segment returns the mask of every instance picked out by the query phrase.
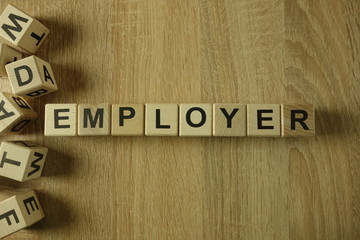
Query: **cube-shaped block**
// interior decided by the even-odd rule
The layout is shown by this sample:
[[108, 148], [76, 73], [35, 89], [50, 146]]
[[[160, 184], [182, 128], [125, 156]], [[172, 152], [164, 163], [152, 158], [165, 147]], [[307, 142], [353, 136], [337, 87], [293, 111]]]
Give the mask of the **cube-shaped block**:
[[32, 56], [25, 58], [9, 64], [5, 66], [12, 89], [14, 93], [21, 96], [25, 96], [31, 98], [37, 98], [44, 95], [57, 91], [58, 87], [50, 64], [47, 62], [35, 56]]
[[212, 136], [212, 104], [180, 104], [180, 126], [179, 135], [182, 136]]
[[19, 47], [30, 53], [34, 54], [38, 49], [41, 45], [48, 34], [49, 30], [38, 21], [20, 10], [9, 4], [4, 11], [0, 17], [0, 36]]
[[77, 104], [46, 104], [45, 107], [45, 136], [77, 136]]
[[22, 229], [30, 226], [44, 218], [45, 216], [39, 201], [34, 191], [28, 191], [24, 192], [21, 192], [4, 200], [0, 202], [0, 239]]
[[213, 105], [213, 135], [216, 136], [238, 136], [236, 137], [246, 136], [246, 104], [234, 104], [218, 103]]
[[315, 136], [315, 113], [313, 105], [289, 104], [281, 104], [282, 120], [282, 137], [298, 137]]
[[91, 136], [106, 135], [110, 135], [110, 104], [78, 104], [78, 136]]
[[280, 137], [280, 104], [247, 104], [247, 135], [257, 137]]
[[22, 59], [22, 53], [5, 44], [1, 43], [0, 44], [0, 76], [7, 76], [6, 70], [5, 69], [5, 65], [6, 65], [12, 62]]
[[144, 136], [144, 104], [113, 104], [112, 107], [111, 130], [111, 135], [116, 136]]
[[36, 119], [37, 119], [38, 115], [25, 100], [25, 99], [19, 96], [1, 91], [0, 96], [0, 134], [4, 134], [17, 133], [21, 132], [23, 129]]
[[16, 141], [14, 142], [2, 142], [0, 149], [0, 176], [6, 177], [12, 179], [22, 182], [39, 177], [41, 176], [43, 168], [47, 155], [48, 149], [39, 145], [33, 143], [20, 141]]
[[145, 104], [145, 136], [178, 136], [178, 117], [179, 113], [178, 112], [179, 106], [176, 104]]

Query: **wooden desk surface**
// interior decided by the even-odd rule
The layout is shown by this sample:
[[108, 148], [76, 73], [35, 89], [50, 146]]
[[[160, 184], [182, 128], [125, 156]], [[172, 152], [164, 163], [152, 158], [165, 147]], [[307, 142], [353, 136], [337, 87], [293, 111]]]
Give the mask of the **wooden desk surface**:
[[[24, 135], [0, 138], [31, 140], [50, 148], [43, 177], [23, 184], [1, 178], [1, 184], [17, 188], [32, 188], [37, 190], [47, 217], [42, 222], [6, 238], [10, 240], [35, 239], [85, 239], [187, 239], [218, 239], [265, 240], [302, 239], [351, 240], [360, 238], [360, 94], [360, 39], [359, 22], [360, 2], [353, 0], [273, 0], [269, 1], [227, 0], [44, 0], [1, 0], [0, 11], [10, 2], [39, 20], [50, 29], [50, 35], [36, 55], [52, 63], [60, 90], [33, 103], [41, 117]], [[70, 103], [184, 103], [188, 102], [293, 103], [313, 103], [317, 111], [317, 136], [313, 138], [191, 138], [169, 137], [43, 137], [44, 104], [49, 103]], [[10, 91], [7, 79], [0, 79], [0, 89]]]

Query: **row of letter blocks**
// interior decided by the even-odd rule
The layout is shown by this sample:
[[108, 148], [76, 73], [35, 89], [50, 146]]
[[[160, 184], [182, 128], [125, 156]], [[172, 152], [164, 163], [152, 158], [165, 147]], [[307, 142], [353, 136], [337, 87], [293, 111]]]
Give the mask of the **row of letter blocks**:
[[44, 218], [44, 214], [38, 199], [34, 191], [13, 191], [5, 189], [1, 189], [1, 198], [5, 197], [5, 200], [1, 199], [0, 206], [0, 239], [19, 230], [28, 227]]
[[312, 105], [285, 104], [182, 104], [93, 104], [47, 104], [45, 110], [45, 136], [79, 136], [102, 135], [125, 136], [227, 136], [239, 137], [248, 136], [272, 137], [311, 136], [315, 135], [315, 125], [314, 121], [315, 113]]

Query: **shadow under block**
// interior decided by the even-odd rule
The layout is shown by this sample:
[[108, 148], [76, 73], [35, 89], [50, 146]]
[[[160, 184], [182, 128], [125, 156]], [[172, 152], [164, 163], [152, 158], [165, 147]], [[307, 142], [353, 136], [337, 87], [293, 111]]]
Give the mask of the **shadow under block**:
[[0, 94], [0, 134], [13, 134], [20, 133], [21, 131], [38, 117], [37, 113], [33, 110], [31, 106], [26, 102], [24, 98], [10, 93], [2, 92]]
[[239, 137], [246, 136], [246, 104], [234, 104], [218, 103], [213, 105], [213, 136], [229, 136]]
[[45, 136], [76, 136], [77, 132], [77, 104], [45, 104], [45, 121], [44, 132]]
[[0, 149], [0, 176], [6, 177], [15, 180], [22, 182], [39, 177], [41, 176], [43, 168], [46, 158], [48, 150], [47, 148], [38, 145], [30, 142], [14, 141], [15, 142], [2, 142]]
[[58, 87], [50, 64], [47, 62], [35, 56], [31, 56], [26, 58], [25, 58], [9, 64], [5, 66], [7, 73], [12, 89], [14, 93], [21, 96], [25, 96], [31, 98], [37, 98], [50, 93], [57, 91]]
[[247, 136], [264, 137], [280, 137], [280, 104], [247, 104]]
[[178, 116], [179, 106], [176, 104], [145, 104], [145, 136], [178, 136]]
[[282, 137], [298, 137], [315, 136], [315, 113], [313, 105], [289, 104], [281, 104], [282, 120]]
[[182, 136], [212, 136], [212, 104], [180, 104], [180, 128], [179, 135]]
[[32, 54], [35, 54], [38, 49], [44, 41], [50, 31], [43, 25], [38, 21], [15, 7], [9, 4], [5, 9], [0, 17], [0, 36], [2, 37], [11, 43], [19, 47]]
[[45, 216], [39, 201], [34, 191], [27, 191], [25, 192], [19, 192], [15, 195], [8, 198], [0, 202], [0, 239], [22, 229], [30, 226], [44, 218]]
[[78, 104], [78, 136], [91, 136], [106, 135], [110, 135], [110, 119], [111, 115], [110, 104]]
[[112, 104], [111, 131], [111, 136], [144, 136], [144, 104]]
[[5, 65], [6, 65], [12, 62], [22, 59], [22, 53], [3, 43], [0, 43], [0, 76], [7, 76]]

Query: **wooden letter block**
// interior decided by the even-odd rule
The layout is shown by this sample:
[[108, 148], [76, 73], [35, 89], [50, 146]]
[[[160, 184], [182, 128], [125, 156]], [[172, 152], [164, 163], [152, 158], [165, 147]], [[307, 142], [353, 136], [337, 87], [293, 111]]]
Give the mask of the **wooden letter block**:
[[298, 137], [315, 136], [315, 113], [313, 105], [288, 104], [281, 105], [282, 119], [282, 137]]
[[14, 142], [2, 142], [0, 150], [0, 176], [6, 177], [12, 179], [22, 182], [39, 177], [42, 176], [41, 175], [46, 158], [48, 149], [33, 143], [27, 142], [18, 141]]
[[77, 132], [77, 104], [46, 104], [45, 107], [45, 136], [76, 136]]
[[78, 136], [87, 136], [106, 135], [110, 135], [110, 104], [98, 104], [94, 105], [88, 104], [78, 104]]
[[113, 104], [112, 107], [111, 132], [112, 136], [144, 136], [144, 104]]
[[180, 136], [212, 136], [212, 104], [180, 104]]
[[44, 213], [42, 209], [39, 201], [34, 191], [28, 191], [26, 192], [22, 192], [15, 195], [0, 202], [0, 238], [7, 236], [17, 231], [30, 226], [44, 218]]
[[0, 36], [28, 52], [34, 54], [38, 49], [41, 45], [48, 34], [49, 30], [39, 22], [13, 6], [9, 4], [4, 11], [0, 17]]
[[29, 104], [23, 98], [19, 96], [4, 92], [0, 92], [0, 134], [4, 134], [17, 133], [21, 132], [21, 131], [38, 117], [37, 113], [33, 110]]
[[280, 104], [247, 104], [247, 130], [248, 136], [263, 137], [280, 137]]
[[219, 103], [217, 104], [213, 104], [213, 135], [216, 136], [238, 136], [236, 137], [246, 136], [246, 104], [225, 104]]
[[37, 98], [44, 95], [57, 91], [58, 89], [52, 69], [49, 63], [35, 56], [31, 56], [26, 58], [25, 58], [9, 64], [5, 66], [8, 76], [8, 77], [14, 93], [21, 96], [25, 96], [31, 98]]
[[177, 104], [145, 104], [145, 136], [178, 136], [178, 114], [179, 108]]
[[5, 44], [1, 43], [0, 44], [0, 76], [7, 76], [6, 70], [5, 69], [5, 65], [18, 60], [21, 59], [22, 59], [22, 53], [16, 50]]

